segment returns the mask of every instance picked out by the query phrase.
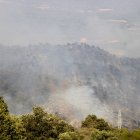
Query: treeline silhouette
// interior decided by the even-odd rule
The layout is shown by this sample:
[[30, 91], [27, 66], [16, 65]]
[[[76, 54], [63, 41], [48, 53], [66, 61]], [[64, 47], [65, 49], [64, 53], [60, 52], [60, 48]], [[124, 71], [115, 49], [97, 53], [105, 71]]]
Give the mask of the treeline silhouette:
[[85, 120], [81, 122], [81, 124], [80, 128], [75, 128], [67, 122], [58, 116], [53, 114], [49, 114], [45, 112], [43, 108], [39, 107], [34, 107], [32, 113], [30, 114], [23, 115], [19, 116], [13, 115], [8, 111], [8, 107], [3, 98], [4, 97], [0, 97], [0, 140], [140, 140], [140, 129], [132, 130], [134, 131], [129, 131], [128, 129], [124, 128], [120, 130], [109, 125], [105, 120], [97, 118], [95, 115], [88, 115], [85, 119]]

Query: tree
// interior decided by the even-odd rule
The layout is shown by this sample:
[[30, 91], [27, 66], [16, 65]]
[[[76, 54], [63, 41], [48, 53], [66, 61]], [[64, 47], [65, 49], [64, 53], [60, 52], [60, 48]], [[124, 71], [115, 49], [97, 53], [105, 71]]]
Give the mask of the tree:
[[111, 130], [111, 127], [108, 125], [109, 124], [102, 119], [98, 119], [95, 115], [89, 115], [84, 119], [86, 120], [82, 121], [82, 126], [81, 127], [85, 128], [83, 127], [91, 128], [95, 128], [101, 130]]
[[0, 97], [0, 140], [140, 140], [140, 129], [132, 130], [134, 131], [129, 131], [128, 129], [124, 129], [118, 130], [117, 128], [113, 128], [109, 126], [107, 122], [106, 123], [103, 119], [99, 119], [94, 115], [88, 115], [82, 123], [81, 128], [77, 130], [66, 122], [57, 116], [52, 114], [49, 114], [42, 109], [41, 107], [37, 107], [33, 108], [33, 112], [30, 114], [19, 116], [11, 115], [8, 110], [7, 104], [4, 101], [2, 97]]
[[62, 133], [69, 131], [74, 131], [74, 128], [66, 123], [66, 122], [61, 119], [57, 116], [46, 113], [41, 107], [35, 107], [37, 108], [33, 108], [33, 114], [30, 114], [22, 116], [23, 127], [24, 127], [26, 131], [26, 135], [28, 139], [33, 139], [31, 140], [38, 139], [42, 139], [44, 140], [50, 138], [57, 138], [61, 132]]
[[15, 121], [14, 116], [12, 117], [9, 113], [8, 108], [6, 103], [4, 102], [3, 97], [0, 97], [0, 140], [14, 140], [12, 139], [17, 140], [21, 139], [24, 140], [25, 138], [25, 137], [21, 135], [21, 131], [20, 130], [22, 129], [18, 129], [18, 126], [17, 128]]

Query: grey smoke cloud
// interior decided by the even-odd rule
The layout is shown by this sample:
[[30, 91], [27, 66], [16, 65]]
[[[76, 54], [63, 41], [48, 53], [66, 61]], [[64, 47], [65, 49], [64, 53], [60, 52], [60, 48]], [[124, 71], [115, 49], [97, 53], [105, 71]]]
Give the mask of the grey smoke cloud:
[[[69, 119], [69, 121], [77, 120], [82, 120], [87, 115], [92, 113], [104, 118], [115, 125], [117, 111], [121, 108], [124, 113], [124, 119], [131, 120], [135, 119], [137, 122], [140, 115], [140, 110], [138, 107], [140, 98], [139, 94], [140, 88], [140, 70], [139, 59], [120, 58], [112, 55], [102, 49], [82, 43], [83, 44], [73, 43], [75, 44], [59, 45], [55, 45], [43, 44], [31, 46], [26, 46], [22, 47], [18, 46], [4, 46], [0, 45], [0, 96], [3, 96], [8, 103], [9, 109], [12, 113], [21, 114], [30, 112], [32, 107], [35, 105], [44, 105], [49, 112], [57, 113]], [[87, 41], [84, 37], [81, 41]], [[110, 43], [117, 42], [115, 40]], [[128, 126], [127, 122], [125, 125]]]
[[[86, 38], [86, 42], [90, 44], [94, 44], [117, 55], [121, 55], [120, 54], [131, 57], [140, 57], [139, 49], [140, 39], [139, 41], [140, 31], [140, 0], [108, 0], [104, 1], [100, 0], [58, 0], [0, 0], [0, 16], [1, 20], [0, 25], [0, 43], [7, 45], [26, 45], [31, 44], [46, 43], [61, 44], [69, 42], [80, 42], [82, 38]], [[98, 40], [105, 40], [103, 41], [96, 41]]]
[[[53, 93], [52, 93], [47, 102], [44, 106], [48, 112], [53, 113], [57, 112], [58, 113], [61, 115], [66, 117], [71, 123], [74, 121], [79, 122], [83, 120], [87, 115], [92, 114], [93, 114], [94, 111], [98, 117], [103, 118], [114, 124], [112, 120], [113, 120], [113, 110], [111, 111], [109, 106], [108, 105], [101, 102], [95, 94], [93, 89], [91, 87], [83, 85], [84, 86], [68, 85], [70, 86], [66, 89], [63, 88], [63, 89], [56, 91]], [[76, 125], [75, 123], [74, 125]]]

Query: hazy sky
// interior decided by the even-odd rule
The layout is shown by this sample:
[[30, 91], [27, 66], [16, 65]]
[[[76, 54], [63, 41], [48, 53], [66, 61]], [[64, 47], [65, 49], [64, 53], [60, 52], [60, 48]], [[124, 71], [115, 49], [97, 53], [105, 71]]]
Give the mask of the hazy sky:
[[140, 57], [140, 0], [0, 0], [0, 43], [6, 45], [24, 45], [41, 43], [45, 43], [60, 44], [70, 42], [87, 42], [87, 43], [99, 46], [102, 48], [118, 55], [122, 55], [132, 57]]

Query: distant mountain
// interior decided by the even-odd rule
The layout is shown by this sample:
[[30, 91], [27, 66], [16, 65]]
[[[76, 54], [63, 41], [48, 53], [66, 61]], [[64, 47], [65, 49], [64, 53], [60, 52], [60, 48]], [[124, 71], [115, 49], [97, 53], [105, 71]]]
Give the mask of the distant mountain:
[[0, 95], [5, 97], [9, 106], [10, 111], [17, 114], [29, 112], [34, 105], [43, 105], [47, 111], [59, 114], [70, 121], [75, 124], [77, 120], [82, 120], [87, 114], [94, 114], [107, 120], [114, 125], [117, 125], [118, 115], [118, 111], [121, 110], [122, 116], [123, 126], [131, 128], [140, 127], [140, 87], [140, 59], [122, 58], [112, 55], [105, 51], [97, 47], [84, 44], [72, 43], [74, 44], [60, 45], [49, 45], [49, 44], [24, 47], [14, 46], [9, 47], [0, 45]]

